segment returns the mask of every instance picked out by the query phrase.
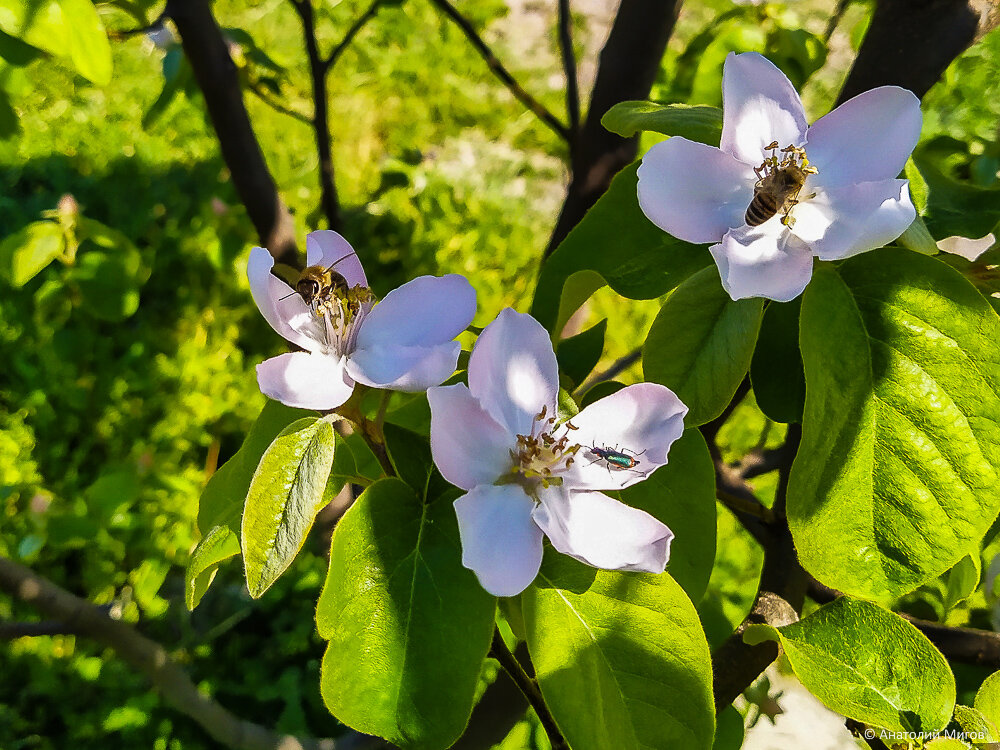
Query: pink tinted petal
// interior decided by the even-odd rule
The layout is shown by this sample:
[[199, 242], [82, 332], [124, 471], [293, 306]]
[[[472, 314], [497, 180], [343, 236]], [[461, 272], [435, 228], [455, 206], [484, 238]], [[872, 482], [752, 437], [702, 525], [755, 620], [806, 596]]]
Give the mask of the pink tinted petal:
[[752, 169], [727, 153], [715, 148], [678, 137], [674, 137], [653, 146], [644, 157], [638, 172], [638, 195], [640, 206], [647, 217], [660, 228], [679, 239], [693, 243], [718, 242], [728, 229], [743, 224], [745, 211], [753, 196], [753, 186], [756, 179]]
[[595, 567], [606, 569], [658, 573], [663, 572], [669, 557], [669, 549], [673, 534], [668, 527], [646, 512], [625, 505], [612, 498], [597, 492], [572, 492], [562, 488], [551, 487], [541, 493], [541, 504], [534, 509], [533, 518], [550, 540], [556, 550]]
[[307, 235], [307, 265], [314, 266], [331, 267], [345, 278], [349, 287], [368, 285], [362, 265], [356, 253], [346, 239], [336, 232], [331, 230], [318, 230]]
[[451, 274], [442, 277], [424, 276], [414, 279], [391, 291], [370, 312], [364, 321], [358, 334], [358, 348], [364, 349], [381, 345], [429, 346], [449, 341], [467, 328], [475, 314], [477, 294], [464, 276]]
[[497, 486], [486, 485], [475, 488], [454, 502], [463, 552], [462, 564], [475, 573], [481, 584], [490, 593], [497, 596], [515, 596], [525, 589], [535, 578], [539, 570], [542, 557], [542, 532], [533, 521], [531, 514], [535, 504], [520, 488], [514, 485]]
[[814, 197], [796, 206], [793, 211], [795, 221], [791, 232], [808, 244], [821, 260], [836, 260], [846, 258], [885, 245], [898, 237], [914, 220], [916, 213], [909, 196], [908, 181], [891, 179], [878, 182], [869, 182], [818, 191]]
[[458, 385], [430, 388], [427, 393], [431, 414], [431, 447], [434, 461], [445, 480], [467, 491], [480, 484], [490, 484], [510, 470], [513, 461], [511, 451], [515, 444], [514, 438], [486, 412], [462, 383]]
[[950, 236], [936, 242], [937, 246], [940, 251], [958, 255], [970, 261], [974, 261], [987, 250], [991, 248], [997, 239], [991, 232], [979, 239], [973, 239], [961, 236]]
[[269, 359], [257, 366], [257, 374], [260, 390], [269, 397], [291, 407], [322, 410], [335, 408], [343, 404], [352, 395], [354, 384], [345, 371], [343, 359], [325, 355], [292, 352]]
[[803, 107], [798, 94], [788, 79], [775, 65], [758, 53], [749, 52], [741, 54], [729, 54], [725, 61], [723, 77], [723, 128], [720, 148], [750, 166], [760, 166], [765, 156], [764, 147], [777, 140], [780, 148], [790, 145], [802, 145], [805, 141], [807, 127]]
[[549, 415], [554, 415], [558, 389], [558, 367], [549, 335], [541, 325], [529, 315], [506, 308], [486, 328], [479, 337], [472, 352], [468, 369], [469, 387], [472, 393], [489, 413], [512, 434], [530, 434], [534, 416], [539, 413], [543, 405], [547, 407]]
[[893, 86], [884, 86], [863, 93], [851, 99], [820, 119], [808, 129], [806, 149], [810, 163], [818, 169], [817, 183], [829, 188], [862, 182], [880, 181], [894, 178], [902, 171], [906, 161], [919, 139], [922, 121], [919, 99], [908, 90]]
[[247, 270], [249, 284], [252, 296], [262, 315], [276, 332], [287, 340], [309, 351], [317, 350], [320, 346], [314, 338], [296, 329], [290, 322], [295, 320], [298, 316], [309, 314], [308, 308], [300, 296], [283, 281], [270, 273], [275, 261], [265, 248], [255, 247], [250, 253]]
[[406, 346], [388, 345], [356, 350], [349, 358], [346, 369], [354, 380], [373, 387], [408, 392], [419, 391], [441, 384], [454, 373], [461, 347], [456, 340], [433, 346]]
[[[641, 481], [653, 471], [667, 463], [670, 445], [684, 433], [683, 421], [688, 409], [671, 390], [659, 384], [642, 383], [629, 386], [591, 404], [569, 421], [579, 429], [569, 432], [571, 440], [583, 446], [568, 472], [563, 475], [565, 487], [569, 489], [620, 489]], [[615, 468], [592, 452], [593, 447], [614, 449], [636, 460], [636, 465], [629, 469]]]
[[734, 300], [755, 297], [761, 297], [784, 302], [793, 299], [802, 293], [811, 278], [813, 261], [809, 247], [787, 230], [777, 216], [757, 227], [742, 226], [727, 233], [722, 242], [709, 248], [719, 269], [723, 287]]

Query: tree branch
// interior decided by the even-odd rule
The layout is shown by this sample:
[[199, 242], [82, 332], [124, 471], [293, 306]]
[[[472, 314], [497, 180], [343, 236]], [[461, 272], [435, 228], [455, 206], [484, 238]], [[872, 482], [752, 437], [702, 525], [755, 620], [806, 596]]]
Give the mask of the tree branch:
[[0, 556], [0, 589], [45, 615], [58, 621], [71, 632], [87, 637], [112, 650], [121, 658], [148, 678], [166, 701], [201, 725], [209, 735], [226, 746], [238, 750], [334, 750], [337, 744], [331, 739], [313, 739], [277, 734], [260, 725], [238, 718], [211, 698], [200, 692], [184, 670], [173, 661], [163, 647], [142, 635], [125, 623], [111, 619], [103, 610], [73, 595], [26, 567]]
[[459, 27], [493, 73], [505, 86], [515, 98], [531, 111], [546, 125], [564, 140], [571, 142], [570, 130], [542, 104], [524, 89], [503, 65], [465, 17], [447, 0], [429, 0], [437, 7], [453, 22]]
[[897, 85], [912, 91], [921, 98], [940, 77], [949, 64], [976, 39], [981, 16], [970, 0], [877, 0], [870, 26], [838, 99], [838, 104], [869, 89], [884, 85]]
[[323, 60], [323, 68], [325, 73], [329, 71], [336, 63], [355, 37], [366, 24], [376, 16], [379, 8], [384, 0], [374, 0], [363, 15], [356, 19], [355, 21], [345, 34], [341, 42], [336, 45], [331, 52], [328, 57]]
[[621, 0], [618, 12], [602, 52], [586, 118], [579, 135], [578, 146], [571, 162], [572, 178], [562, 210], [545, 252], [546, 257], [554, 250], [608, 187], [615, 174], [634, 160], [638, 150], [638, 137], [625, 139], [604, 129], [599, 121], [610, 107], [622, 101], [647, 99], [674, 26], [681, 0]]
[[313, 125], [319, 159], [319, 178], [321, 190], [321, 207], [330, 229], [341, 229], [339, 202], [334, 181], [334, 168], [331, 150], [331, 139], [328, 116], [328, 100], [326, 76], [330, 66], [320, 57], [315, 31], [315, 19], [311, 0], [290, 0], [301, 21], [311, 75], [314, 108]]
[[287, 262], [294, 262], [296, 255], [295, 230], [294, 222], [278, 194], [277, 189], [251, 125], [240, 90], [236, 67], [231, 58], [222, 33], [211, 11], [208, 0], [168, 0], [165, 12], [174, 22], [182, 41], [183, 48], [204, 98], [208, 112], [220, 144], [222, 155], [231, 174], [233, 183], [262, 243], [275, 258]]
[[580, 102], [576, 60], [573, 48], [572, 33], [572, 21], [569, 0], [558, 0], [558, 33], [562, 62], [566, 80], [567, 113], [569, 120], [569, 140], [571, 159], [575, 153], [580, 132]]
[[0, 622], [0, 640], [10, 640], [15, 638], [60, 635], [77, 635], [76, 631], [68, 627], [64, 623], [56, 621], [43, 621], [41, 622]]
[[521, 665], [507, 647], [499, 631], [495, 629], [490, 653], [500, 664], [524, 695], [536, 713], [547, 735], [553, 750], [570, 750], [553, 718], [535, 680], [528, 676]]

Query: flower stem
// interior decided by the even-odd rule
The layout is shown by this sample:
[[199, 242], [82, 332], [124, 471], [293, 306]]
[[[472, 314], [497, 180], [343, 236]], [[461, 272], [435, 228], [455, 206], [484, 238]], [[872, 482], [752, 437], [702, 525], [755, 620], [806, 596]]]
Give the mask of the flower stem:
[[494, 629], [490, 655], [495, 658], [521, 691], [537, 715], [547, 735], [553, 750], [569, 750], [569, 746], [560, 731], [554, 720], [535, 680], [529, 676], [513, 654], [507, 647], [498, 629]]
[[[352, 423], [357, 431], [375, 456], [386, 476], [395, 477], [397, 474], [389, 458], [385, 442], [381, 421], [384, 417], [384, 409], [380, 407], [379, 416], [375, 421], [369, 420], [363, 412], [360, 406], [364, 391], [359, 385], [350, 399], [336, 410], [339, 415]], [[383, 403], [383, 407], [388, 403], [387, 398]]]

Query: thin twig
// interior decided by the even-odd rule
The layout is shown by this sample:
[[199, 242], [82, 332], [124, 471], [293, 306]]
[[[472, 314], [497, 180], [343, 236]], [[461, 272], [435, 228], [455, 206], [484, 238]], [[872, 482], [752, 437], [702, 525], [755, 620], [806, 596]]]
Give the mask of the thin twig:
[[345, 34], [340, 43], [335, 46], [329, 55], [322, 62], [324, 73], [328, 72], [336, 63], [340, 57], [363, 27], [376, 16], [379, 8], [384, 0], [374, 0], [369, 7], [352, 25]]
[[463, 32], [469, 41], [480, 55], [497, 78], [503, 83], [513, 96], [531, 111], [545, 124], [568, 143], [572, 142], [569, 128], [551, 113], [545, 106], [526, 91], [503, 65], [465, 17], [447, 0], [431, 0], [431, 2], [450, 18]]
[[331, 139], [328, 116], [328, 101], [326, 79], [328, 67], [320, 56], [315, 31], [315, 19], [311, 0], [290, 0], [301, 21], [311, 75], [314, 109], [313, 125], [319, 158], [319, 175], [321, 191], [321, 206], [330, 229], [340, 229], [340, 216], [339, 205], [334, 178], [334, 168], [331, 150]]
[[167, 702], [202, 726], [209, 735], [225, 746], [239, 750], [334, 750], [337, 745], [332, 739], [303, 738], [275, 733], [265, 727], [237, 717], [198, 689], [184, 670], [173, 660], [162, 646], [140, 634], [130, 625], [110, 618], [105, 611], [77, 597], [19, 563], [0, 557], [0, 589], [46, 616], [62, 623], [69, 629], [115, 651], [117, 655], [147, 677]]
[[853, 0], [838, 0], [837, 6], [828, 21], [823, 37], [824, 42], [828, 42], [851, 2]]
[[162, 29], [169, 16], [165, 9], [154, 21], [146, 25], [136, 28], [120, 30], [109, 30], [108, 35], [110, 39], [118, 41], [127, 39], [137, 35], [147, 34]]
[[607, 369], [588, 378], [576, 389], [576, 393], [582, 394], [599, 383], [613, 379], [630, 367], [641, 358], [642, 354], [641, 348], [637, 348], [618, 359], [610, 365]]
[[505, 644], [499, 630], [494, 631], [490, 655], [496, 659], [522, 692], [536, 713], [547, 735], [553, 750], [570, 750], [546, 704], [536, 681], [530, 677]]
[[273, 98], [267, 91], [266, 87], [262, 86], [259, 81], [248, 81], [246, 88], [265, 104], [277, 112], [288, 116], [298, 121], [311, 126], [313, 125], [313, 120], [308, 114], [297, 111], [281, 103]]
[[576, 146], [580, 133], [580, 102], [576, 60], [573, 48], [572, 33], [571, 27], [572, 21], [569, 0], [558, 0], [558, 34], [564, 72], [566, 79], [566, 88], [567, 110], [569, 121], [570, 147], [571, 154], [575, 152]]

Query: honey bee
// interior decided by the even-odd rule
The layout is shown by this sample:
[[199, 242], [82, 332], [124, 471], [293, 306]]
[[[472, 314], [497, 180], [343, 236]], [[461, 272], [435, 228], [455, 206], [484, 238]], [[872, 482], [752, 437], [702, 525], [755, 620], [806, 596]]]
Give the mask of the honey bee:
[[334, 266], [356, 253], [352, 252], [338, 259], [328, 266], [308, 266], [302, 270], [294, 286], [295, 291], [312, 310], [316, 311], [324, 307], [335, 298], [345, 298], [350, 290], [345, 276], [333, 270]]
[[791, 228], [795, 220], [790, 216], [791, 209], [799, 202], [798, 196], [809, 174], [815, 174], [818, 170], [808, 165], [805, 155], [805, 150], [800, 147], [788, 146], [780, 151], [787, 156], [780, 162], [774, 153], [778, 146], [778, 142], [774, 141], [765, 148], [772, 151], [772, 155], [766, 159], [763, 165], [754, 169], [758, 179], [754, 187], [754, 194], [745, 214], [745, 220], [748, 226], [755, 227], [764, 223], [779, 213], [783, 213], [781, 223]]

